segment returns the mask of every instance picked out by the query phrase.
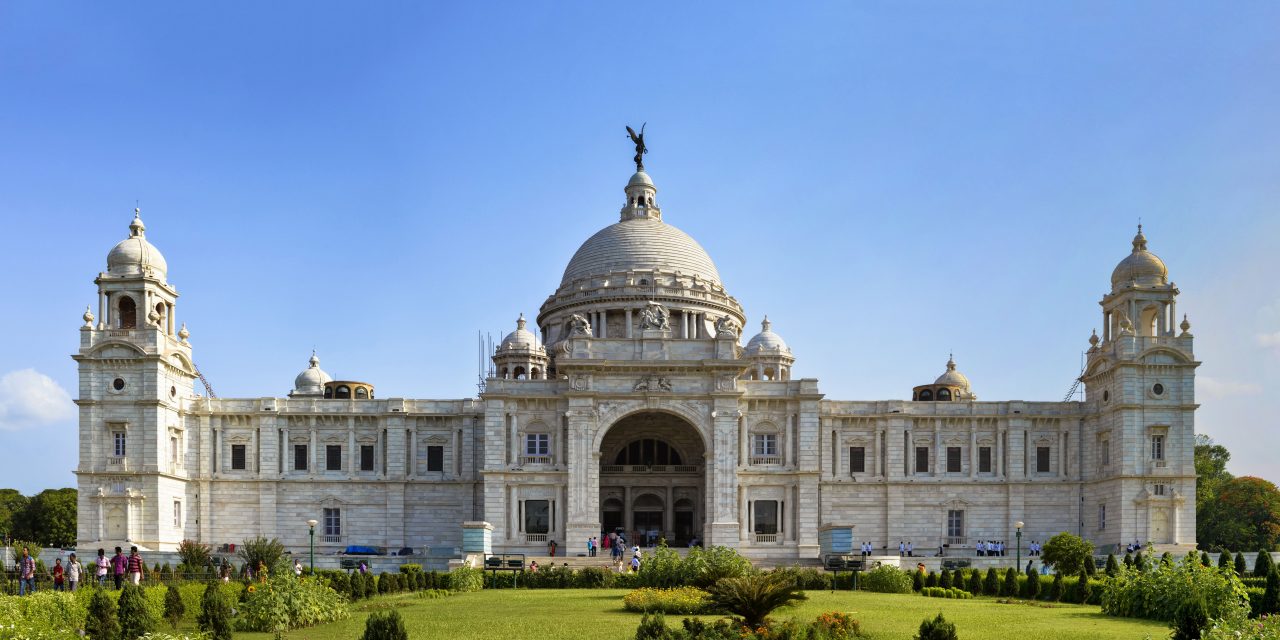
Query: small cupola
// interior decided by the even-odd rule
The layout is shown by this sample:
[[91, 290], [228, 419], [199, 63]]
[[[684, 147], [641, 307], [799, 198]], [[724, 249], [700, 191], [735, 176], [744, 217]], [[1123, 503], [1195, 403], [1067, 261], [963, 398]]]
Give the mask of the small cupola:
[[971, 386], [967, 377], [962, 373], [958, 371], [953, 357], [949, 356], [945, 372], [931, 384], [913, 387], [912, 401], [972, 401], [978, 399], [971, 391]]
[[539, 380], [547, 378], [547, 368], [549, 360], [545, 347], [539, 342], [536, 335], [527, 329], [527, 321], [521, 313], [516, 322], [516, 329], [505, 337], [495, 350], [493, 357], [496, 377], [506, 379], [522, 379]]
[[656, 201], [656, 187], [649, 176], [641, 169], [631, 176], [624, 190], [628, 199], [621, 211], [620, 221], [624, 221], [636, 219], [650, 219], [661, 221], [661, 210]]
[[744, 355], [753, 365], [747, 374], [746, 380], [789, 380], [794, 359], [791, 351], [781, 336], [772, 330], [772, 324], [766, 315], [761, 324], [762, 330], [749, 340], [744, 350]]

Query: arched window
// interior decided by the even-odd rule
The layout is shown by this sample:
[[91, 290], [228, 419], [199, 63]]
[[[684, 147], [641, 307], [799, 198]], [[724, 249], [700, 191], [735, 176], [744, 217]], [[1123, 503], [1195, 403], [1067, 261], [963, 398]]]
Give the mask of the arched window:
[[135, 329], [137, 326], [137, 311], [135, 302], [130, 296], [122, 296], [119, 301], [117, 308], [118, 328], [123, 329]]
[[617, 453], [614, 465], [682, 465], [682, 460], [678, 452], [665, 441], [649, 438], [633, 441]]
[[345, 385], [337, 386], [335, 396], [338, 399], [351, 399], [351, 391], [349, 387]]
[[325, 386], [323, 397], [327, 399], [333, 399], [333, 390], [331, 387]]
[[937, 395], [937, 400], [942, 401], [951, 401], [951, 392], [947, 389], [939, 389]]
[[926, 389], [921, 391], [920, 392], [919, 397], [920, 401], [933, 401], [933, 395], [931, 390]]
[[535, 367], [536, 368], [531, 368], [530, 373], [530, 379], [541, 379], [541, 373], [539, 369]]
[[525, 369], [519, 366], [514, 369], [513, 374], [513, 378], [520, 380], [525, 379]]
[[355, 396], [356, 399], [369, 399], [369, 394], [367, 388], [363, 387], [356, 387]]

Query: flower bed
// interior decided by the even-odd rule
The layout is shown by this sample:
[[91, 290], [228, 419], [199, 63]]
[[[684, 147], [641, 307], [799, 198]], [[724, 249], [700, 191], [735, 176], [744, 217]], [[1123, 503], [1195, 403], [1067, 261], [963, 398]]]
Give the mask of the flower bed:
[[624, 596], [624, 608], [629, 611], [644, 613], [660, 612], [666, 614], [692, 615], [710, 613], [712, 609], [709, 594], [705, 591], [692, 587], [680, 587], [667, 589], [646, 587], [635, 590]]

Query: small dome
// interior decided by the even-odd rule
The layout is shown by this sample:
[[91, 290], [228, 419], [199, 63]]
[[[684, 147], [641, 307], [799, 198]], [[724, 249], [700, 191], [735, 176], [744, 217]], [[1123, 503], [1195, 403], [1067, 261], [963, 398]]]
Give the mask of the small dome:
[[655, 186], [650, 177], [643, 171], [638, 171], [629, 179], [627, 187], [636, 186], [646, 186], [653, 187]]
[[956, 370], [956, 364], [953, 358], [949, 358], [946, 366], [948, 370], [935, 380], [935, 385], [944, 385], [961, 387], [967, 391], [971, 388], [969, 379], [963, 374]]
[[1111, 278], [1113, 290], [1126, 283], [1132, 283], [1139, 286], [1157, 286], [1166, 284], [1168, 271], [1166, 266], [1160, 258], [1147, 250], [1147, 241], [1139, 224], [1138, 231], [1132, 242], [1132, 253], [1121, 261], [1114, 270]]
[[159, 251], [145, 239], [145, 226], [139, 216], [139, 210], [135, 208], [135, 217], [129, 227], [131, 236], [117, 244], [109, 253], [107, 259], [107, 272], [111, 275], [129, 277], [151, 275], [164, 280], [167, 274], [167, 263]]
[[766, 316], [762, 321], [762, 328], [761, 332], [752, 337], [747, 344], [745, 350], [748, 355], [753, 355], [763, 351], [771, 351], [789, 353], [789, 349], [784, 340], [777, 334], [771, 330], [771, 323]]
[[324, 385], [333, 380], [326, 372], [319, 368], [319, 358], [313, 353], [309, 361], [309, 367], [299, 374], [295, 380], [295, 387], [292, 395], [323, 395]]
[[500, 350], [517, 349], [534, 349], [538, 347], [536, 336], [531, 332], [526, 329], [527, 322], [521, 313], [517, 321], [517, 329], [504, 337], [499, 347]]

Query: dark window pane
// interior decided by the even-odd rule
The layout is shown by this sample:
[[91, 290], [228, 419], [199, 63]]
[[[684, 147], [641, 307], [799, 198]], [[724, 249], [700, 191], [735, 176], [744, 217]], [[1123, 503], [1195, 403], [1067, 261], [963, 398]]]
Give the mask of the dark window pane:
[[550, 513], [550, 503], [546, 500], [526, 500], [524, 503], [524, 530], [526, 533], [545, 534], [549, 532]]
[[342, 449], [341, 445], [326, 445], [326, 469], [330, 471], [339, 471], [342, 467]]
[[336, 536], [341, 535], [341, 520], [340, 509], [336, 508], [325, 508], [323, 511], [323, 519], [324, 535], [331, 536]]
[[307, 445], [294, 445], [294, 469], [298, 471], [306, 471], [308, 468], [308, 449]]
[[427, 471], [443, 472], [444, 468], [444, 447], [439, 445], [427, 446]]
[[1042, 473], [1048, 473], [1050, 470], [1050, 447], [1037, 447], [1037, 472]]
[[246, 445], [232, 445], [232, 470], [246, 470]]
[[849, 451], [850, 461], [850, 469], [851, 473], [860, 473], [865, 472], [865, 447], [851, 447]]
[[928, 447], [916, 447], [916, 466], [915, 471], [918, 473], [927, 473], [929, 470], [929, 451]]
[[961, 453], [961, 447], [947, 447], [947, 472], [952, 473], [956, 473], [961, 472], [962, 468]]
[[777, 501], [767, 500], [758, 500], [754, 502], [754, 529], [756, 534], [776, 534], [778, 531], [778, 505]]
[[979, 472], [988, 473], [992, 471], [991, 447], [981, 447], [979, 451]]
[[361, 445], [360, 452], [360, 465], [361, 471], [374, 471], [374, 447], [371, 445]]

